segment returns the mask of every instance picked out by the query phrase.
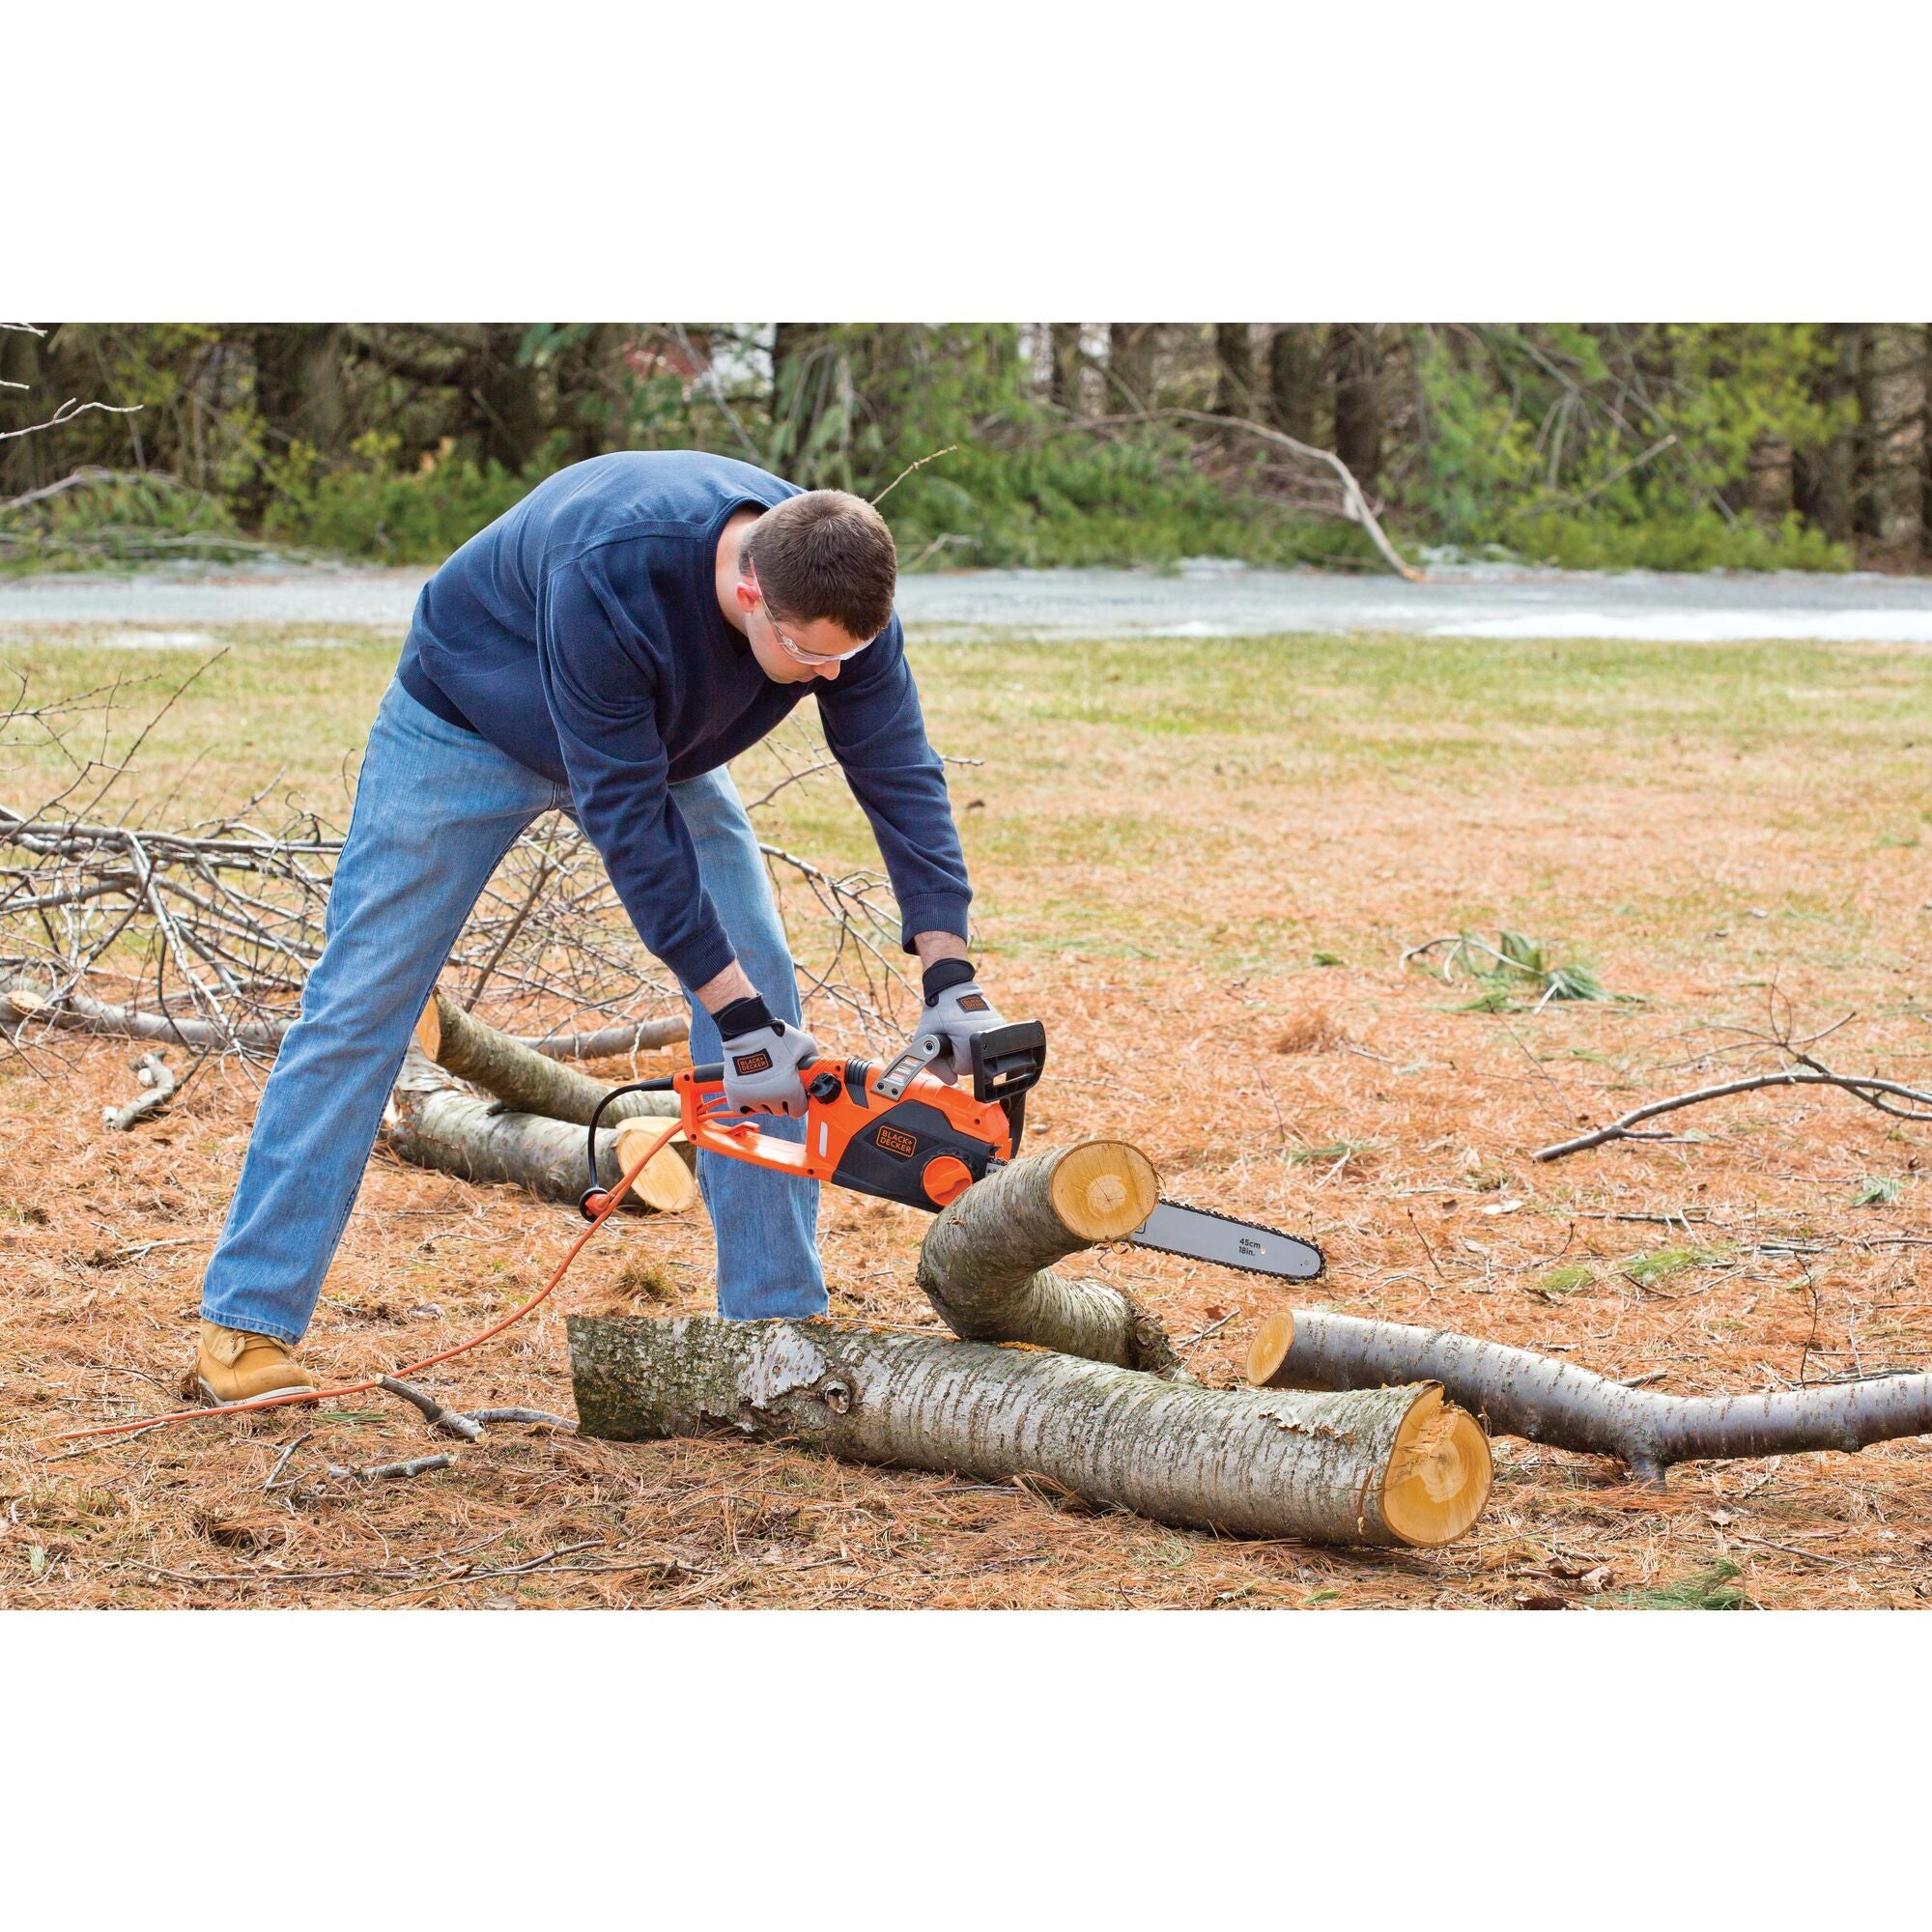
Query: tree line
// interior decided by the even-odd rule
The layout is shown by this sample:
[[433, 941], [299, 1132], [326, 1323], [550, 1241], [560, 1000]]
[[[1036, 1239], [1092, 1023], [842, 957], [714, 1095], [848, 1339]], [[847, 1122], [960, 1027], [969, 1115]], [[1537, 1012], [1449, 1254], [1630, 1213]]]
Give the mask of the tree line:
[[890, 512], [910, 563], [1154, 561], [1201, 552], [1276, 560], [1369, 561], [1329, 472], [1239, 427], [1255, 424], [1340, 457], [1389, 527], [1406, 544], [1562, 563], [1924, 568], [1932, 557], [1932, 325], [1177, 324], [1170, 325], [329, 324], [47, 325], [0, 336], [0, 431], [27, 426], [79, 396], [137, 412], [85, 414], [39, 434], [0, 439], [0, 559], [28, 564], [276, 543], [399, 560], [439, 557], [556, 467], [615, 448], [699, 445], [741, 456], [809, 484], [895, 493]]

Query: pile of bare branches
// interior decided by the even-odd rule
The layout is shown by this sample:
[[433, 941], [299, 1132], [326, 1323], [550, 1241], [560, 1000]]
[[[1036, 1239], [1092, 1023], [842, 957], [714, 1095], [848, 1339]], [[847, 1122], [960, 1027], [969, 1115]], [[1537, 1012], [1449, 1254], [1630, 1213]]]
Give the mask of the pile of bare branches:
[[[25, 808], [0, 803], [0, 1028], [61, 1026], [261, 1058], [271, 1057], [295, 1017], [303, 981], [322, 951], [328, 893], [343, 844], [343, 828], [307, 804], [278, 797], [279, 780], [218, 817], [170, 823], [169, 801], [118, 803], [142, 743], [186, 685], [170, 694], [124, 753], [105, 754], [115, 721], [146, 679], [121, 680], [51, 704], [31, 704], [22, 679], [0, 713], [0, 750], [30, 751], [63, 765], [60, 788]], [[461, 1004], [558, 1057], [596, 1057], [630, 1050], [637, 1026], [682, 1004], [675, 983], [640, 943], [596, 852], [568, 816], [552, 812], [527, 828], [486, 889], [453, 952], [443, 984]], [[917, 1003], [900, 963], [898, 912], [886, 879], [868, 868], [838, 873], [775, 843], [762, 844], [804, 967], [801, 993], [830, 1005], [876, 1048], [896, 1037], [895, 1017]], [[786, 775], [750, 808], [758, 810], [833, 761], [804, 741], [774, 747]]]

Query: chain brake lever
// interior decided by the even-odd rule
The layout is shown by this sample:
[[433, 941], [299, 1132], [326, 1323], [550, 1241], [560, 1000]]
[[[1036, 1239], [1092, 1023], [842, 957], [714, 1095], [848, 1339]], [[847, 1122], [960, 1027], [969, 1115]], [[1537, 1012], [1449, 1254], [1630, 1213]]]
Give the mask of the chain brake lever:
[[943, 1035], [936, 1032], [926, 1032], [915, 1036], [889, 1065], [876, 1084], [875, 1092], [893, 1102], [900, 1098], [913, 1077], [922, 1071], [946, 1049], [947, 1043]]

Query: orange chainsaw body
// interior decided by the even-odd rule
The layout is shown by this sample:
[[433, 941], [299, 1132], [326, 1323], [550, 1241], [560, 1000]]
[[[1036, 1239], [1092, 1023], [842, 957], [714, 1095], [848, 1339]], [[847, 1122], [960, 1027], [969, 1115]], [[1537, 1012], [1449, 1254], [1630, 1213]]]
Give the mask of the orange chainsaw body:
[[759, 1131], [758, 1117], [730, 1116], [725, 1109], [722, 1072], [717, 1066], [688, 1067], [671, 1078], [686, 1137], [695, 1147], [771, 1169], [937, 1211], [1012, 1154], [1012, 1131], [1005, 1106], [922, 1072], [914, 1074], [896, 1099], [877, 1093], [886, 1069], [873, 1062], [825, 1058], [799, 1069], [808, 1099], [802, 1143]]

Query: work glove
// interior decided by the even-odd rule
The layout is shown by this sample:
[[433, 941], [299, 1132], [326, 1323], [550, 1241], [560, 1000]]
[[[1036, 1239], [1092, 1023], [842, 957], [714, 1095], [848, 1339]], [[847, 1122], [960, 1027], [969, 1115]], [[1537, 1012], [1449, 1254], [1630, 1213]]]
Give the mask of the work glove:
[[736, 1113], [803, 1116], [809, 1104], [798, 1069], [819, 1058], [819, 1046], [810, 1034], [772, 1016], [762, 998], [754, 995], [731, 1003], [716, 1015], [723, 1045], [724, 1086], [727, 1108]]
[[1006, 1022], [978, 985], [973, 966], [967, 960], [949, 958], [933, 962], [923, 973], [924, 1005], [920, 1031], [939, 1033], [947, 1041], [947, 1049], [929, 1065], [927, 1071], [949, 1085], [972, 1074], [972, 1037], [1002, 1027]]

